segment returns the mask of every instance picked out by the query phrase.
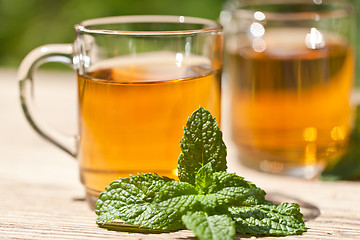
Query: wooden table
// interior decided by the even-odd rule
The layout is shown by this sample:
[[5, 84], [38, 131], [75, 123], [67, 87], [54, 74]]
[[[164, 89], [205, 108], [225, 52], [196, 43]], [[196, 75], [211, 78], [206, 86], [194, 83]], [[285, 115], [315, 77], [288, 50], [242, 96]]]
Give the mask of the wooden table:
[[[0, 239], [179, 239], [195, 239], [191, 231], [183, 231], [161, 234], [141, 234], [109, 231], [98, 227], [95, 223], [96, 215], [88, 206], [84, 199], [84, 191], [79, 181], [77, 162], [65, 153], [41, 139], [30, 127], [26, 121], [21, 110], [18, 94], [18, 86], [15, 69], [0, 69], [0, 194]], [[300, 236], [291, 236], [283, 238], [264, 238], [272, 239], [360, 239], [360, 182], [328, 182], [314, 181], [266, 174], [246, 169], [238, 164], [234, 155], [231, 144], [226, 138], [226, 131], [225, 138], [229, 151], [229, 171], [238, 173], [267, 191], [268, 195], [284, 201], [297, 201], [303, 205], [303, 212], [306, 216], [308, 231]], [[50, 72], [43, 71], [37, 75], [39, 79], [36, 90], [39, 101], [39, 111], [49, 123], [69, 133], [76, 131], [76, 82], [74, 73]], [[244, 238], [237, 235], [237, 239]]]

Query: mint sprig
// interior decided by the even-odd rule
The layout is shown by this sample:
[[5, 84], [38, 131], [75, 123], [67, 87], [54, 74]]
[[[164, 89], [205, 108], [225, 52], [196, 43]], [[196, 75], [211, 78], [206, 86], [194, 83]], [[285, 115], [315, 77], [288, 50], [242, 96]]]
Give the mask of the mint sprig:
[[226, 171], [227, 167], [226, 158], [227, 153], [225, 145], [222, 138], [222, 133], [219, 129], [217, 122], [208, 111], [201, 107], [194, 112], [188, 120], [186, 126], [184, 129], [184, 135], [180, 144], [181, 152], [178, 159], [178, 175], [180, 181], [188, 182], [194, 184], [197, 171], [207, 163], [213, 161], [212, 168], [213, 166], [214, 171]]
[[240, 234], [263, 235], [270, 235], [281, 236], [301, 233], [306, 230], [300, 208], [296, 203], [284, 203], [280, 205], [275, 205], [269, 201], [265, 200], [265, 191], [259, 188], [254, 184], [235, 174], [226, 172], [226, 147], [222, 139], [222, 134], [215, 120], [208, 111], [201, 107], [188, 119], [185, 129], [185, 133], [181, 143], [181, 153], [178, 160], [179, 181], [149, 173], [127, 178], [122, 178], [111, 183], [100, 196], [95, 206], [95, 211], [98, 216], [97, 223], [111, 229], [111, 225], [106, 224], [118, 218], [129, 224], [142, 227], [138, 229], [169, 231], [184, 229], [192, 230], [199, 239], [209, 240], [214, 239], [233, 239], [236, 232]]

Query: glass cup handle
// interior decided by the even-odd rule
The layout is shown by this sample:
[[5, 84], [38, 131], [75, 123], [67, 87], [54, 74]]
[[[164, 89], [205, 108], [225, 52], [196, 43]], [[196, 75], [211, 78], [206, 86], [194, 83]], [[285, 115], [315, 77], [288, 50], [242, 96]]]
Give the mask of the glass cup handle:
[[33, 50], [25, 57], [20, 66], [18, 72], [18, 77], [20, 88], [20, 98], [23, 111], [28, 121], [32, 127], [39, 135], [74, 157], [77, 155], [77, 150], [78, 138], [75, 134], [74, 136], [66, 135], [54, 129], [41, 119], [36, 111], [34, 100], [33, 81], [33, 75], [35, 70], [41, 65], [48, 62], [55, 62], [62, 63], [74, 69], [75, 64], [73, 62], [73, 53], [74, 53], [72, 44], [49, 44], [37, 48]]

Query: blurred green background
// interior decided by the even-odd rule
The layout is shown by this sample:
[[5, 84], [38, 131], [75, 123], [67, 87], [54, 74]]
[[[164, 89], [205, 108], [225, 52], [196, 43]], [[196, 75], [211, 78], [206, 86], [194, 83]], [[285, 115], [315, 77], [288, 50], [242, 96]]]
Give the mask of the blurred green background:
[[[6, 66], [17, 67], [26, 54], [35, 47], [45, 44], [52, 43], [67, 43], [72, 42], [74, 37], [73, 29], [73, 25], [85, 19], [108, 16], [146, 14], [159, 14], [178, 15], [202, 17], [217, 20], [220, 12], [226, 0], [85, 0], [0, 0], [0, 66]], [[360, 34], [360, 0], [352, 0], [357, 12], [357, 29]], [[357, 42], [359, 46], [357, 49], [358, 57], [360, 59], [360, 44], [358, 39]], [[360, 69], [360, 61], [357, 61], [357, 69]], [[360, 74], [358, 74], [358, 86], [360, 82]]]
[[38, 46], [50, 43], [68, 43], [73, 41], [74, 35], [73, 26], [83, 20], [93, 18], [109, 16], [145, 14], [179, 15], [203, 17], [213, 19], [217, 19], [222, 8], [225, 0], [0, 0], [0, 66], [18, 66], [21, 60], [29, 51]]

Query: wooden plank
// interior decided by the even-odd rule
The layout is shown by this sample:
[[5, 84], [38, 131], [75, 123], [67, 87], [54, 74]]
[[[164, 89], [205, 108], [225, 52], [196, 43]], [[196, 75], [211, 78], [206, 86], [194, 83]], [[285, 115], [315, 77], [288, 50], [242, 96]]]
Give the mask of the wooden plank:
[[[33, 132], [27, 124], [21, 111], [15, 78], [15, 70], [0, 70], [0, 75], [6, 77], [0, 83], [0, 109], [6, 109], [6, 114], [0, 117], [0, 239], [127, 239], [132, 240], [147, 239], [195, 239], [191, 231], [180, 231], [171, 233], [153, 234], [147, 234], [120, 232], [111, 231], [98, 227], [95, 222], [96, 216], [84, 200], [84, 191], [79, 181], [77, 162], [67, 155], [44, 141]], [[307, 220], [306, 225], [309, 229], [304, 235], [297, 236], [264, 238], [246, 237], [252, 239], [302, 239], [360, 239], [360, 182], [323, 182], [315, 180], [307, 180], [261, 173], [244, 168], [236, 161], [236, 155], [232, 152], [233, 147], [229, 143], [229, 171], [238, 173], [262, 188], [266, 190], [270, 199], [278, 202], [289, 201], [296, 201], [302, 205], [302, 210]], [[71, 104], [72, 98], [62, 94], [63, 90], [74, 86], [72, 82], [63, 79], [73, 78], [73, 74], [58, 73], [50, 85], [53, 96], [57, 96], [61, 99], [55, 100], [55, 106], [64, 102]], [[64, 113], [58, 113], [54, 110], [52, 118], [64, 118]], [[68, 119], [63, 122], [65, 128], [73, 122]], [[43, 79], [51, 78], [52, 73], [44, 73]], [[238, 235], [236, 239], [244, 239]], [[57, 88], [58, 83], [62, 86]]]

